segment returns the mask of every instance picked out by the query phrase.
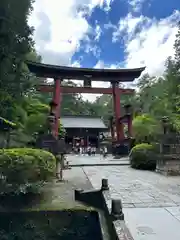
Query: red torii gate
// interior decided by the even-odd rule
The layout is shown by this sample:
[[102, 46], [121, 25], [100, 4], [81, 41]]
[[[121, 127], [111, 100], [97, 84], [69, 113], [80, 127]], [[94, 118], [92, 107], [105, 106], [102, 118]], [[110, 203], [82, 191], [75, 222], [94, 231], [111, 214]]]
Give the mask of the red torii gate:
[[[119, 82], [130, 82], [134, 81], [134, 79], [139, 77], [141, 73], [146, 67], [131, 69], [100, 69], [80, 68], [50, 65], [39, 63], [31, 62], [27, 62], [28, 67], [30, 72], [34, 73], [38, 77], [54, 78], [54, 85], [41, 85], [37, 88], [43, 92], [53, 92], [53, 101], [54, 106], [51, 110], [55, 117], [55, 120], [53, 126], [53, 131], [54, 136], [58, 137], [58, 133], [61, 103], [62, 93], [80, 93], [103, 94], [112, 94], [113, 98], [113, 102], [115, 118], [116, 134], [116, 141], [120, 142], [124, 139], [124, 135], [121, 121], [120, 102], [120, 94], [129, 94], [135, 91], [132, 89], [125, 89], [119, 88]], [[80, 87], [62, 86], [61, 83], [65, 79], [84, 80], [84, 87]], [[97, 81], [110, 82], [112, 87], [108, 88], [91, 88], [91, 81]], [[128, 128], [129, 136], [133, 135], [132, 134], [131, 130], [132, 128], [132, 119], [128, 123]], [[112, 131], [112, 138], [114, 138], [114, 131]]]

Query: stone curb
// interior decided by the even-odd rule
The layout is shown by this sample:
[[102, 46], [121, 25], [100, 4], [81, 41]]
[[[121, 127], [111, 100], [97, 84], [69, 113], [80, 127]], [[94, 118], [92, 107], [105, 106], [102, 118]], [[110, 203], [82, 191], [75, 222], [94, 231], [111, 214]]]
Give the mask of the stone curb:
[[109, 163], [111, 164], [107, 163], [108, 164], [104, 163], [99, 163], [101, 164], [69, 164], [70, 167], [89, 167], [93, 166], [91, 167], [96, 166], [128, 166], [131, 164], [129, 163]]
[[[91, 189], [93, 190], [88, 190], [88, 191], [80, 189], [75, 190], [74, 195], [75, 193], [75, 200], [80, 201], [92, 207], [96, 208], [99, 214], [101, 214], [100, 211], [102, 211], [104, 216], [106, 219], [106, 223], [107, 227], [110, 237], [110, 239], [123, 240], [133, 240], [133, 238], [130, 232], [125, 223], [124, 218], [122, 203], [120, 199], [111, 199], [111, 198], [108, 185], [108, 179], [102, 179], [101, 189], [97, 190]], [[103, 227], [100, 221], [101, 229], [102, 230], [104, 226]]]

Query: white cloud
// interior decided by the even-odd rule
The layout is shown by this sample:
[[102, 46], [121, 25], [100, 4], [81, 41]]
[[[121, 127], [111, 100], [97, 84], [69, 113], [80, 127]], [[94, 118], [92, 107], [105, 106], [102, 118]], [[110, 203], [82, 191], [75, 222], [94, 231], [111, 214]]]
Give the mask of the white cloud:
[[102, 30], [100, 26], [98, 25], [96, 25], [95, 32], [95, 41], [99, 41], [102, 33]]
[[147, 0], [129, 0], [128, 2], [129, 4], [132, 8], [134, 12], [139, 12], [141, 10], [143, 3]]
[[103, 7], [106, 12], [107, 10], [107, 12], [111, 9], [111, 5], [114, 0], [100, 0], [100, 7], [102, 8]]
[[[124, 18], [119, 20], [118, 26], [114, 32], [113, 31], [113, 36], [112, 41], [115, 42], [119, 41], [120, 39], [124, 41], [128, 40], [129, 39], [133, 36], [136, 29], [143, 24], [144, 28], [151, 20], [150, 19], [141, 15], [140, 17], [133, 17], [131, 13], [130, 13]], [[122, 34], [122, 33], [126, 33], [127, 34]]]
[[115, 30], [116, 30], [116, 25], [114, 25], [110, 22], [105, 24], [104, 25], [104, 29], [106, 30], [110, 30], [108, 29], [112, 30], [110, 29]]
[[[104, 8], [109, 7], [112, 1], [106, 0], [67, 0], [63, 1], [55, 0], [36, 0], [34, 6], [34, 10], [28, 22], [35, 27], [35, 32], [34, 36], [36, 44], [36, 48], [42, 56], [44, 63], [70, 65], [72, 57], [79, 47], [80, 41], [84, 39], [90, 30], [89, 25], [84, 15], [90, 15], [93, 9], [97, 6]], [[97, 37], [100, 37], [101, 34], [100, 29], [96, 29], [98, 33]]]
[[149, 74], [155, 75], [159, 75], [163, 73], [164, 69], [164, 65], [166, 60], [168, 56], [174, 56], [174, 51], [173, 47], [177, 30], [177, 24], [180, 19], [180, 11], [175, 11], [172, 15], [166, 18], [160, 20], [152, 19], [142, 16], [138, 18], [133, 17], [132, 15], [128, 15], [124, 20], [120, 20], [118, 30], [114, 34], [116, 38], [115, 41], [121, 41], [120, 37], [123, 31], [126, 31], [127, 37], [125, 40], [125, 51], [127, 55], [126, 58], [126, 67], [132, 68], [135, 67], [146, 66]]
[[[79, 49], [81, 40], [85, 41], [84, 50], [87, 54], [90, 52], [97, 57], [99, 56], [100, 50], [96, 45], [92, 44], [88, 36], [93, 34], [93, 38], [95, 41], [99, 41], [102, 31], [99, 25], [97, 25], [95, 31], [89, 25], [85, 17], [85, 16], [90, 15], [94, 8], [98, 6], [106, 11], [109, 11], [111, 4], [114, 0], [67, 0], [63, 1], [57, 0], [36, 0], [34, 6], [34, 10], [29, 20], [30, 25], [34, 26], [35, 30], [34, 37], [37, 51], [41, 54], [44, 63], [62, 65], [70, 65], [80, 67], [80, 63], [76, 61], [72, 63], [72, 57], [77, 50]], [[87, 96], [82, 96], [89, 100], [95, 100], [97, 95]], [[76, 81], [78, 84], [83, 82], [81, 81]]]
[[84, 52], [87, 53], [91, 53], [96, 57], [98, 58], [99, 57], [101, 52], [100, 48], [96, 45], [94, 45], [90, 42], [86, 43], [83, 47]]

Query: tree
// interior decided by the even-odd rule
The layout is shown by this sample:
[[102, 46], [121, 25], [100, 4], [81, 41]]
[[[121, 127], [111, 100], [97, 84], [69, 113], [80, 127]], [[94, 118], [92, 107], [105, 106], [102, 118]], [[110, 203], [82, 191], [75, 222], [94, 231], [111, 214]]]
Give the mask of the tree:
[[161, 131], [160, 126], [157, 120], [152, 117], [153, 116], [146, 114], [142, 114], [144, 115], [137, 116], [137, 117], [133, 119], [133, 132], [137, 142], [148, 142], [156, 139], [157, 136], [160, 132]]
[[179, 70], [180, 68], [180, 23], [179, 21], [178, 30], [178, 31], [176, 35], [176, 39], [174, 44], [175, 54], [175, 61], [177, 70]]
[[[24, 60], [26, 59], [26, 55], [30, 52], [33, 46], [32, 35], [33, 30], [28, 24], [28, 17], [32, 9], [32, 0], [17, 1], [9, 0], [1, 0], [0, 5], [0, 69], [0, 92], [4, 92], [3, 93], [0, 98], [1, 105], [0, 110], [0, 114], [9, 119], [14, 120], [13, 118], [16, 107], [17, 102], [21, 102], [23, 94], [25, 89], [29, 89], [28, 79], [24, 67]], [[8, 105], [10, 106], [7, 108], [2, 107]]]

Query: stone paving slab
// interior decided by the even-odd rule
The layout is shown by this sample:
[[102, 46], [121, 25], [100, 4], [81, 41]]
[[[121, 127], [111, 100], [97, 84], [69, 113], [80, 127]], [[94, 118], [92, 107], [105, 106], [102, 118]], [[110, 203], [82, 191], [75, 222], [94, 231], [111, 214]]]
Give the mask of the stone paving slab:
[[125, 217], [125, 222], [134, 240], [167, 240], [171, 239], [176, 240], [180, 240], [180, 177], [166, 177], [156, 173], [147, 171], [141, 171], [132, 169], [126, 166], [107, 166], [105, 167], [83, 167], [84, 171], [91, 182], [94, 188], [100, 188], [102, 178], [108, 178], [109, 182], [110, 192], [106, 192], [109, 196], [105, 197], [109, 210], [111, 207], [111, 202], [110, 198], [114, 198], [121, 199], [123, 203], [123, 210]]
[[104, 159], [101, 155], [97, 154], [96, 156], [78, 155], [67, 155], [67, 160], [69, 161], [69, 165], [73, 167], [76, 166], [104, 166], [108, 165], [112, 166], [125, 165], [129, 165], [129, 159], [128, 157], [124, 157], [120, 159], [114, 159], [112, 155], [106, 156], [108, 157]]
[[169, 207], [165, 209], [171, 214], [179, 219], [180, 217], [180, 207]]
[[125, 211], [124, 212], [126, 224], [132, 235], [135, 240], [170, 240], [168, 239], [179, 240], [180, 238], [180, 221], [176, 218], [168, 211], [164, 208], [137, 208], [131, 209], [127, 208], [123, 210]]
[[180, 240], [180, 177], [166, 177], [154, 172], [134, 170], [127, 166], [107, 166], [103, 167], [83, 167], [84, 171], [88, 177], [93, 187], [99, 189], [101, 185], [101, 178], [108, 178], [110, 190], [105, 198], [109, 209], [111, 208], [111, 198], [121, 199], [123, 203], [123, 210], [125, 217], [125, 222], [132, 236], [136, 240], [161, 240], [159, 239], [167, 240], [171, 239], [176, 240]]
[[166, 177], [156, 173], [147, 171], [140, 171], [132, 169], [127, 166], [107, 166], [103, 167], [85, 167], [83, 168], [85, 172], [92, 184], [94, 188], [98, 189], [100, 187], [102, 178], [108, 178], [109, 181], [111, 198], [121, 199], [125, 207], [143, 208], [166, 207], [180, 206], [180, 177]]

